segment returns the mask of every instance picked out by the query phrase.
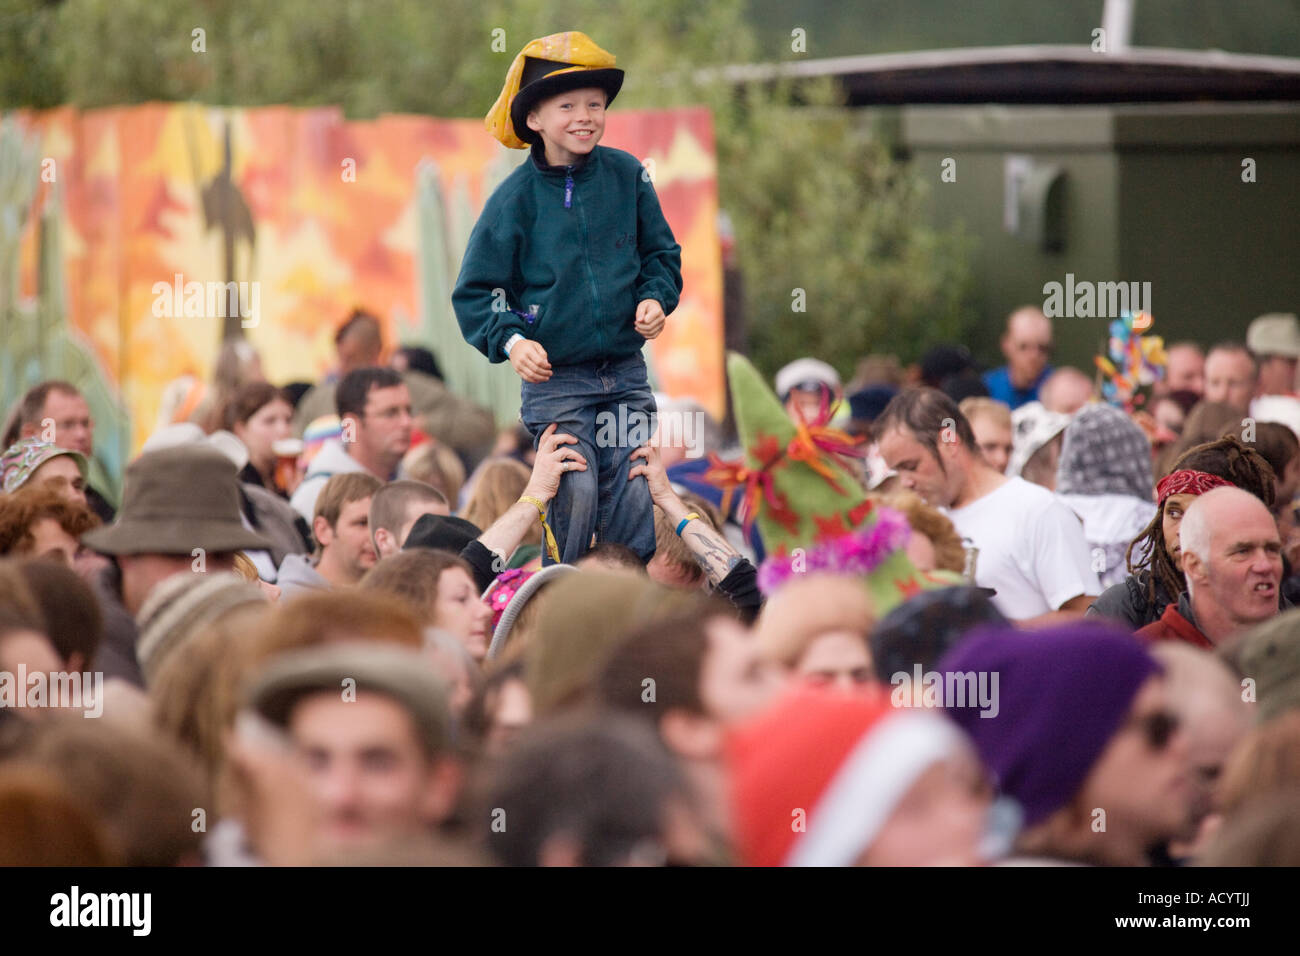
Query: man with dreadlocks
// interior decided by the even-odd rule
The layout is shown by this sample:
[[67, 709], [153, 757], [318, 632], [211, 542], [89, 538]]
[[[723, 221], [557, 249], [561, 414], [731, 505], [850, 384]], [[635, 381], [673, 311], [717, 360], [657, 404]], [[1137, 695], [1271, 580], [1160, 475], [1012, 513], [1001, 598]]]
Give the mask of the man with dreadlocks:
[[1130, 573], [1124, 581], [1105, 590], [1088, 609], [1088, 615], [1098, 615], [1122, 621], [1133, 631], [1159, 620], [1168, 606], [1175, 604], [1187, 587], [1180, 560], [1179, 525], [1187, 507], [1196, 497], [1214, 488], [1231, 485], [1251, 493], [1271, 509], [1274, 498], [1274, 478], [1271, 468], [1261, 455], [1232, 435], [1188, 450], [1175, 462], [1174, 469], [1157, 484], [1158, 511], [1152, 521], [1127, 550], [1126, 560]]

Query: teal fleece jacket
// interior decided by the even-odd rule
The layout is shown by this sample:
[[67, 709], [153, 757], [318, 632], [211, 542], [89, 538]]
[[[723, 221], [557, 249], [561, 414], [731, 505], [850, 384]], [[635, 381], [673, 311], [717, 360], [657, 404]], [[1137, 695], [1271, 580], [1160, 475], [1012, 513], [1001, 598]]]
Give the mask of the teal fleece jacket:
[[464, 337], [493, 363], [507, 361], [504, 345], [515, 332], [541, 343], [552, 366], [625, 358], [640, 351], [647, 340], [633, 327], [638, 301], [655, 298], [669, 315], [677, 306], [682, 288], [680, 250], [640, 161], [627, 152], [598, 145], [579, 166], [547, 166], [540, 147], [534, 146], [529, 157], [492, 193], [470, 236], [451, 301]]

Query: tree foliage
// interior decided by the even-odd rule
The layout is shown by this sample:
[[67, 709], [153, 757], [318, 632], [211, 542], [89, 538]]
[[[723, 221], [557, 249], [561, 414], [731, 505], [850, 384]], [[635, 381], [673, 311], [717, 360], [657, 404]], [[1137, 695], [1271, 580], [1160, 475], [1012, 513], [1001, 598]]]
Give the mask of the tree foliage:
[[[758, 48], [745, 0], [656, 0], [635, 11], [599, 0], [436, 0], [285, 0], [252, 4], [230, 0], [0, 0], [0, 105], [44, 108], [68, 102], [84, 108], [162, 100], [189, 100], [222, 105], [338, 105], [353, 119], [387, 112], [414, 112], [444, 116], [483, 116], [495, 98], [510, 60], [530, 37], [580, 28], [617, 55], [628, 75], [616, 109], [705, 103], [715, 115], [720, 201], [733, 220], [746, 286], [752, 357], [768, 372], [797, 355], [821, 355], [847, 373], [856, 355], [887, 350], [912, 359], [931, 343], [960, 339], [967, 324], [967, 241], [925, 226], [923, 185], [847, 112], [837, 107], [830, 86], [803, 91], [800, 106], [786, 87], [736, 89], [700, 76], [701, 69], [756, 60]], [[803, 289], [806, 312], [792, 311], [794, 290]]]

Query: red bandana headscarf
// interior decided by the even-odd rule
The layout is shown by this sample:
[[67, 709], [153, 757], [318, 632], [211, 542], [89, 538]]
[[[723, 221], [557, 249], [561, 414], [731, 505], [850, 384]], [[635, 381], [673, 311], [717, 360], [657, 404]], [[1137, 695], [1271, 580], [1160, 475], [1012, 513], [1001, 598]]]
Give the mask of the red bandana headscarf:
[[1170, 496], [1177, 494], [1193, 494], [1198, 496], [1214, 488], [1232, 486], [1232, 483], [1218, 476], [1197, 470], [1183, 469], [1171, 473], [1161, 480], [1156, 487], [1158, 503], [1162, 505]]

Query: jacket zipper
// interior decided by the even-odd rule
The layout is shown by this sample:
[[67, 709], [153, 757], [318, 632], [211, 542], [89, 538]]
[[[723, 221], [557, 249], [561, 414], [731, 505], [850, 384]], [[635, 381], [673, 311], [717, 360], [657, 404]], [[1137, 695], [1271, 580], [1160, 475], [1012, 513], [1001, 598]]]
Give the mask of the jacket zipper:
[[587, 275], [591, 289], [593, 302], [593, 311], [592, 315], [593, 323], [597, 330], [599, 346], [603, 355], [607, 348], [599, 311], [599, 296], [597, 284], [591, 265], [590, 256], [589, 237], [586, 218], [581, 203], [579, 203], [579, 215], [581, 224], [582, 244]]
[[[597, 327], [601, 352], [605, 350], [605, 339], [604, 330], [600, 328], [599, 317], [599, 297], [597, 285], [594, 274], [591, 267], [587, 225], [585, 216], [582, 211], [580, 203], [579, 213], [585, 265], [593, 299], [593, 320]], [[564, 208], [571, 209], [574, 187], [574, 182], [572, 172], [574, 167], [570, 164], [565, 166], [565, 191]], [[533, 319], [528, 319], [530, 325]]]

